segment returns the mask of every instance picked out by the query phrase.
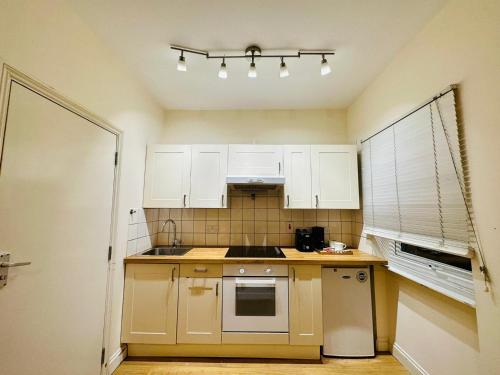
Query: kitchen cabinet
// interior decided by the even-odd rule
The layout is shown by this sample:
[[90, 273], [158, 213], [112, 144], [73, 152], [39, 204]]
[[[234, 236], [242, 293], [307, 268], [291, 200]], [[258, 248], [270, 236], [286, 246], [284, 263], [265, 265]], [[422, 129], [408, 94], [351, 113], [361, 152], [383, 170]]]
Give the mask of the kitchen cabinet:
[[359, 203], [358, 174], [357, 163], [357, 153], [355, 145], [311, 145], [311, 168], [313, 208], [328, 209], [334, 208], [339, 209], [359, 209]]
[[190, 181], [191, 167], [191, 145], [159, 145], [150, 145], [147, 150], [146, 165], [143, 206], [146, 208], [181, 208], [189, 206]]
[[192, 155], [190, 193], [189, 206], [193, 208], [223, 208], [227, 207], [227, 187], [226, 182], [228, 145], [193, 145], [191, 151]]
[[321, 265], [289, 265], [289, 293], [290, 345], [322, 345], [323, 341], [322, 312], [321, 268]]
[[274, 145], [251, 145], [235, 144], [229, 145], [228, 168], [228, 175], [233, 176], [283, 176], [284, 171], [283, 164], [283, 150], [282, 146]]
[[[180, 277], [179, 292], [178, 320], [177, 343], [188, 344], [221, 344], [221, 335], [222, 285], [222, 277]], [[201, 268], [202, 271], [207, 268]]]
[[122, 342], [127, 343], [162, 344], [176, 344], [176, 338], [179, 264], [128, 264], [126, 268], [124, 294], [122, 329]]
[[312, 208], [311, 191], [311, 146], [307, 145], [291, 145], [289, 146], [284, 146], [283, 152], [284, 156], [284, 173], [285, 177], [284, 194], [284, 208]]

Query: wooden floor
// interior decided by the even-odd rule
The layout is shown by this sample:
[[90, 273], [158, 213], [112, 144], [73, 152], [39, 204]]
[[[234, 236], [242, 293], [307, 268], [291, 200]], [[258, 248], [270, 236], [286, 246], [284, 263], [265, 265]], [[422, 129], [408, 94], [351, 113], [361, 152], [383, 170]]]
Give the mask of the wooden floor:
[[213, 375], [217, 374], [246, 375], [264, 374], [269, 375], [304, 375], [308, 374], [329, 375], [354, 375], [385, 374], [389, 375], [409, 374], [396, 359], [387, 353], [372, 359], [340, 359], [324, 358], [320, 361], [269, 360], [235, 359], [177, 358], [146, 361], [142, 360], [131, 360], [127, 358], [112, 375], [168, 375], [172, 374], [179, 375]]

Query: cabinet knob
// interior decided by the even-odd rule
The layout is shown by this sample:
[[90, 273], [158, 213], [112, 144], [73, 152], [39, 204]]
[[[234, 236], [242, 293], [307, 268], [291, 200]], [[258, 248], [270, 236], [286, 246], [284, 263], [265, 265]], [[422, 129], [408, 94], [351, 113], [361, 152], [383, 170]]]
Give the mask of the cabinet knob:
[[272, 271], [272, 269], [270, 268], [266, 268], [265, 271], [267, 273], [271, 273]]
[[240, 268], [239, 271], [240, 274], [244, 274], [245, 273], [245, 269], [244, 268]]

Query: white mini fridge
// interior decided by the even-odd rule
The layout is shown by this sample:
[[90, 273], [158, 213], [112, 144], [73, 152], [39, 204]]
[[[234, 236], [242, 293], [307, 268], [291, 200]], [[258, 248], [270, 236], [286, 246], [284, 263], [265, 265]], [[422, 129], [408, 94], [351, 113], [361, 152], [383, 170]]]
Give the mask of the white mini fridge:
[[323, 318], [324, 339], [323, 354], [327, 356], [354, 357], [368, 357], [375, 356], [371, 284], [370, 268], [322, 268]]

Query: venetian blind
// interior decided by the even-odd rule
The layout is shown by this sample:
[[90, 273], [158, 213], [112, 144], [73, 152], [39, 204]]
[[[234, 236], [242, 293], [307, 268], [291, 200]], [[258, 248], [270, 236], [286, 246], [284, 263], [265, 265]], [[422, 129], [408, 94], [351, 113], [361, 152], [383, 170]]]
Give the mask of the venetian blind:
[[363, 213], [366, 233], [415, 245], [463, 256], [469, 256], [469, 231], [467, 211], [463, 195], [464, 187], [454, 95], [453, 90], [443, 95], [392, 125], [363, 143], [361, 163], [363, 195]]

